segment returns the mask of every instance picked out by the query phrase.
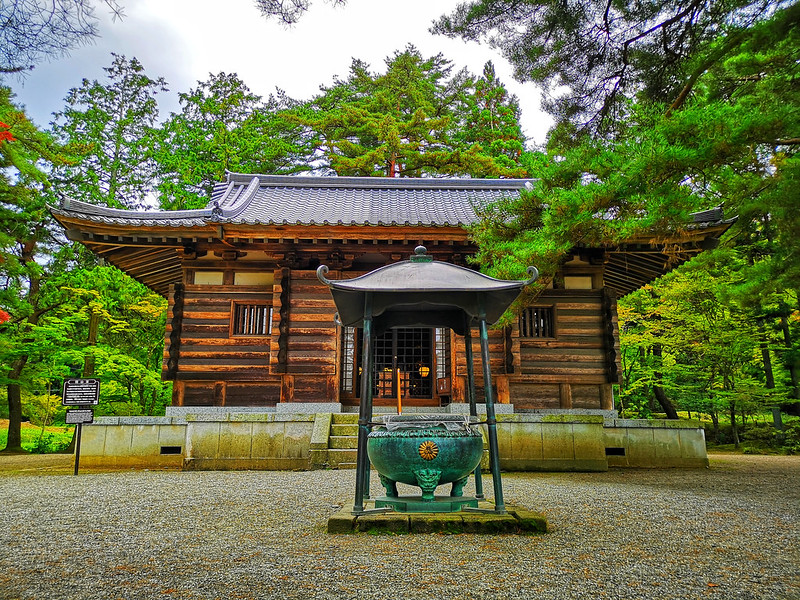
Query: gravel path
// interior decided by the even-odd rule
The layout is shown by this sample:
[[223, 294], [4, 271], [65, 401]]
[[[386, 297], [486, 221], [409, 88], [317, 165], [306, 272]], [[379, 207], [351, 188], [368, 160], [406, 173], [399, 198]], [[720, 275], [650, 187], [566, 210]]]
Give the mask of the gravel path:
[[301, 599], [382, 599], [481, 598], [548, 599], [619, 598], [800, 600], [800, 457], [712, 456], [711, 469], [684, 471], [615, 470], [597, 474], [503, 474], [506, 502], [546, 513], [553, 530], [545, 536], [411, 535], [402, 536], [326, 535], [326, 518], [351, 499], [355, 471], [273, 472], [176, 472], [156, 471], [82, 474], [77, 477], [0, 468], [0, 599], [226, 599], [296, 598]]

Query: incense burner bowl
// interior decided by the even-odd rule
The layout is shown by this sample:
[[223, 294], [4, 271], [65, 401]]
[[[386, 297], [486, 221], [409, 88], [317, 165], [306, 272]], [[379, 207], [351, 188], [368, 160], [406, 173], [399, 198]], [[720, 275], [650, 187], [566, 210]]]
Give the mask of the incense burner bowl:
[[384, 418], [383, 424], [376, 427], [368, 435], [367, 450], [370, 461], [378, 472], [388, 498], [398, 497], [396, 482], [421, 487], [423, 502], [433, 502], [435, 490], [440, 484], [453, 483], [450, 496], [459, 498], [470, 474], [479, 466], [483, 451], [483, 435], [465, 416], [445, 414], [441, 415], [392, 415]]

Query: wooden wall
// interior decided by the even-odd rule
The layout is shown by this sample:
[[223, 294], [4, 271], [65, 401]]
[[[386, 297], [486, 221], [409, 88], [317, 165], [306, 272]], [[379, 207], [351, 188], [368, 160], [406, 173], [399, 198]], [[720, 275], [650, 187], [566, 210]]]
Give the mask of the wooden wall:
[[518, 323], [514, 324], [511, 331], [513, 346], [512, 354], [517, 361], [511, 381], [511, 392], [515, 406], [521, 408], [602, 408], [607, 402], [611, 384], [618, 382], [619, 364], [619, 344], [615, 296], [604, 289], [594, 290], [547, 290], [537, 299], [536, 306], [553, 306], [555, 321], [555, 332], [553, 338], [520, 338]]
[[[173, 403], [179, 405], [242, 405], [269, 406], [279, 402], [339, 402], [339, 333], [333, 321], [335, 307], [328, 288], [318, 281], [314, 270], [275, 269], [273, 286], [200, 285], [184, 284], [174, 286], [169, 299], [169, 315], [164, 356], [164, 377], [175, 381]], [[554, 309], [555, 331], [552, 338], [521, 338], [517, 321], [505, 329], [489, 329], [490, 360], [496, 402], [511, 402], [518, 408], [609, 408], [611, 384], [619, 380], [619, 347], [615, 297], [606, 290], [547, 290], [536, 300], [536, 306], [550, 306]], [[261, 336], [233, 336], [231, 328], [233, 302], [272, 303], [272, 335]], [[467, 374], [464, 337], [451, 334], [452, 402], [465, 402]], [[484, 399], [479, 331], [473, 328], [472, 339], [478, 402]]]
[[280, 378], [270, 372], [271, 336], [233, 336], [231, 328], [233, 302], [271, 303], [273, 290], [257, 286], [211, 285], [182, 285], [174, 287], [170, 295], [164, 359], [164, 378], [175, 380], [173, 403], [191, 405], [274, 405], [280, 397]]
[[273, 298], [274, 302], [271, 371], [282, 376], [283, 384], [282, 401], [315, 402], [338, 402], [337, 329], [333, 320], [335, 306], [329, 289], [319, 281], [315, 271], [283, 269], [276, 274]]

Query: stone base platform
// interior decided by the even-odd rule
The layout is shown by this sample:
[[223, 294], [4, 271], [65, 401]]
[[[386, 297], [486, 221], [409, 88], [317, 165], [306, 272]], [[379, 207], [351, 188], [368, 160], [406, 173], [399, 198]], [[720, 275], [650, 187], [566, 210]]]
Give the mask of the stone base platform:
[[419, 495], [414, 496], [402, 496], [392, 497], [384, 496], [375, 499], [374, 503], [376, 508], [383, 508], [388, 507], [397, 512], [432, 513], [451, 513], [461, 511], [462, 507], [478, 508], [478, 501], [475, 497], [461, 496], [436, 496], [433, 501], [423, 501]]
[[328, 534], [346, 534], [357, 533], [380, 534], [437, 533], [444, 534], [520, 534], [525, 535], [546, 533], [548, 526], [546, 517], [541, 514], [517, 507], [506, 505], [506, 513], [495, 513], [493, 505], [487, 502], [481, 502], [479, 508], [488, 512], [466, 511], [443, 513], [410, 513], [390, 512], [353, 515], [350, 506], [346, 506], [328, 519], [327, 530]]

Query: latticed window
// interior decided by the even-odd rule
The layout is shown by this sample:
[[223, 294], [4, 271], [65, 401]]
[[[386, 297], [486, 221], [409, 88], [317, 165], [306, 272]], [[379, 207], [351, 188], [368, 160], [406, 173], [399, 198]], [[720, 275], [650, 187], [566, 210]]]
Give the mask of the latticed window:
[[232, 336], [257, 336], [268, 335], [272, 333], [272, 307], [265, 304], [234, 303], [233, 308]]
[[450, 340], [449, 329], [445, 328], [436, 328], [435, 333], [436, 373], [437, 380], [449, 377], [450, 373]]
[[530, 338], [551, 338], [555, 337], [554, 322], [554, 308], [552, 307], [529, 307], [523, 310], [519, 319], [519, 329], [521, 337]]
[[344, 327], [342, 335], [342, 370], [341, 391], [351, 393], [355, 390], [354, 382], [356, 355], [356, 329], [353, 327]]

